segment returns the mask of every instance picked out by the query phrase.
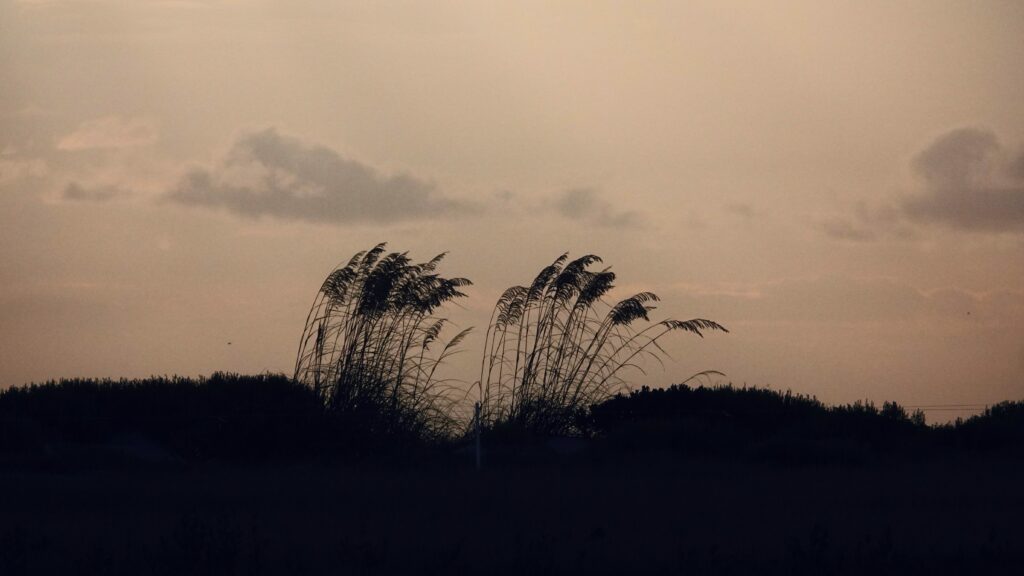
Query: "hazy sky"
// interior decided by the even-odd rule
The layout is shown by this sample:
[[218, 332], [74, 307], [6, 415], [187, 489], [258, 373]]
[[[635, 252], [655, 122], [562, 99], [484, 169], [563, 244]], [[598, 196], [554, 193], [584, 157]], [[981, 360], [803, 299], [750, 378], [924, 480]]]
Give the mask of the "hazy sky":
[[[130, 376], [291, 370], [305, 314], [321, 281], [336, 263], [381, 241], [423, 260], [448, 250], [442, 271], [476, 282], [454, 318], [482, 330], [498, 293], [526, 281], [562, 252], [599, 254], [619, 275], [622, 293], [649, 289], [662, 296], [661, 317], [714, 318], [733, 332], [701, 339], [679, 335], [667, 344], [674, 359], [635, 383], [667, 384], [704, 369], [719, 369], [734, 383], [794, 389], [830, 402], [894, 399], [906, 404], [983, 403], [1024, 395], [1024, 2], [819, 2], [400, 2], [172, 0], [0, 0], [0, 386], [67, 376]], [[472, 381], [480, 342], [470, 339], [450, 375]]]

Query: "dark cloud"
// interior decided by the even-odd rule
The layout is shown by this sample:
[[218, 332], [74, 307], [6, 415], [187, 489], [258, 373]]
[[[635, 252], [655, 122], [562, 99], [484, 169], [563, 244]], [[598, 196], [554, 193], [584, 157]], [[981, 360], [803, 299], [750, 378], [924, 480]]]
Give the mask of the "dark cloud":
[[89, 187], [84, 187], [76, 182], [71, 182], [65, 188], [62, 194], [63, 200], [75, 201], [98, 202], [105, 202], [127, 194], [122, 190], [111, 186]]
[[755, 215], [755, 211], [751, 205], [744, 203], [733, 203], [725, 206], [726, 212], [746, 219], [750, 219]]
[[961, 230], [988, 232], [1024, 232], [1024, 154], [1015, 155], [1005, 148], [992, 131], [974, 128], [960, 128], [943, 134], [913, 159], [912, 168], [921, 178], [924, 186], [919, 193], [895, 202], [870, 208], [862, 202], [852, 214], [836, 216], [816, 224], [826, 236], [843, 241], [868, 242], [886, 238], [910, 239], [917, 236], [915, 225], [937, 224]]
[[942, 135], [914, 159], [913, 167], [926, 183], [924, 193], [906, 200], [902, 205], [903, 211], [908, 219], [920, 222], [941, 224], [961, 229], [993, 232], [1024, 231], [1024, 155], [1014, 156], [1006, 150], [991, 131], [972, 128], [961, 128]]
[[440, 196], [433, 184], [405, 174], [385, 176], [365, 164], [344, 158], [328, 147], [308, 144], [269, 129], [244, 136], [237, 140], [221, 164], [213, 169], [195, 169], [184, 176], [175, 188], [165, 194], [165, 199], [180, 204], [222, 208], [237, 214], [253, 217], [263, 216], [328, 223], [385, 222], [441, 216], [471, 210], [468, 204]]
[[836, 217], [820, 223], [819, 227], [826, 235], [834, 239], [858, 242], [865, 242], [877, 239], [877, 235], [875, 231], [859, 222], [846, 218], [840, 217]]
[[1016, 159], [1012, 160], [1009, 166], [1010, 175], [1014, 178], [1024, 180], [1024, 152], [1023, 154], [1018, 155]]
[[639, 225], [641, 220], [639, 214], [633, 211], [617, 211], [608, 203], [601, 199], [595, 190], [586, 188], [575, 188], [564, 191], [556, 198], [554, 205], [558, 212], [566, 218], [606, 227], [630, 227]]

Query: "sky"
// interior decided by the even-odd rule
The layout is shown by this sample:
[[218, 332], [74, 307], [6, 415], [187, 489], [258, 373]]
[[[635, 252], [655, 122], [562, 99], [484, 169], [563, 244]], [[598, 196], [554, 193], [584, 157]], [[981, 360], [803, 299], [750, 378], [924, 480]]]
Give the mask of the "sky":
[[[447, 368], [451, 376], [471, 383], [491, 308], [505, 287], [526, 283], [560, 254], [597, 254], [618, 274], [617, 295], [653, 290], [662, 300], [654, 318], [709, 318], [729, 327], [729, 334], [674, 335], [665, 343], [670, 359], [628, 379], [638, 385], [664, 386], [711, 368], [727, 374], [716, 382], [794, 390], [831, 403], [894, 400], [909, 406], [980, 405], [1024, 397], [1024, 4], [1012, 1], [802, 2], [351, 2], [335, 0], [0, 0], [0, 387], [67, 377], [135, 377], [156, 374], [291, 372], [306, 313], [323, 278], [342, 260], [381, 241], [422, 261], [447, 250], [441, 272], [475, 282], [449, 317], [477, 331]], [[934, 410], [932, 421], [962, 414]]]

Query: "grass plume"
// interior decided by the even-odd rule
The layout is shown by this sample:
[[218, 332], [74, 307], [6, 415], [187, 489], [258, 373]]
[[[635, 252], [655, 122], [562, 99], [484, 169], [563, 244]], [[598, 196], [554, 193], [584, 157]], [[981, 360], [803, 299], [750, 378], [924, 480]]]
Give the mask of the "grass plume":
[[699, 318], [685, 321], [670, 319], [636, 328], [638, 321], [648, 322], [658, 297], [650, 292], [641, 292], [609, 306], [602, 299], [614, 286], [615, 275], [608, 267], [595, 272], [588, 268], [602, 261], [597, 255], [586, 255], [571, 261], [564, 254], [543, 269], [529, 285], [514, 286], [505, 291], [496, 303], [486, 334], [479, 381], [483, 421], [489, 425], [505, 425], [538, 434], [567, 434], [575, 431], [574, 419], [582, 410], [627, 388], [620, 375], [626, 368], [639, 368], [644, 359], [660, 360], [661, 349], [657, 341], [670, 332], [681, 331], [702, 336], [704, 331], [726, 329], [713, 321]]
[[[463, 330], [446, 342], [439, 339], [447, 320], [434, 314], [449, 301], [465, 296], [459, 289], [471, 284], [466, 278], [445, 278], [435, 272], [445, 254], [422, 263], [414, 263], [405, 252], [386, 253], [383, 242], [368, 251], [360, 252], [328, 275], [315, 298], [304, 327], [296, 359], [294, 379], [311, 387], [329, 410], [357, 425], [365, 432], [392, 434], [408, 434], [418, 438], [440, 438], [448, 432], [452, 423], [452, 405], [449, 382], [435, 378], [438, 366], [455, 351], [470, 329]], [[441, 348], [436, 354], [432, 349], [435, 345]]]

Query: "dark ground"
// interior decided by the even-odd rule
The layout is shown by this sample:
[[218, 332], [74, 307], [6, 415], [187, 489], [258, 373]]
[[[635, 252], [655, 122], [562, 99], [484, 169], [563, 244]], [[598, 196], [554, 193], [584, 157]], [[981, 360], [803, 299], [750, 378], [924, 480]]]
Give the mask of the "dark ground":
[[1014, 574], [1024, 565], [1024, 465], [1019, 461], [965, 457], [837, 466], [789, 466], [734, 461], [681, 459], [665, 453], [604, 460], [585, 455], [489, 463], [478, 474], [470, 463], [451, 459], [420, 464], [375, 463], [356, 466], [303, 464], [266, 466], [162, 464], [158, 466], [65, 471], [0, 469], [0, 574], [866, 574]]
[[760, 389], [674, 387], [667, 390], [641, 390], [592, 407], [578, 423], [590, 440], [547, 440], [498, 426], [484, 434], [484, 469], [475, 471], [472, 452], [457, 442], [411, 442], [409, 437], [371, 433], [330, 412], [305, 388], [281, 376], [219, 375], [197, 381], [161, 378], [120, 382], [76, 380], [0, 392], [0, 576], [31, 574], [290, 574], [1024, 574], [1024, 402], [1004, 402], [955, 425], [931, 427], [893, 403], [828, 407], [809, 397]]

